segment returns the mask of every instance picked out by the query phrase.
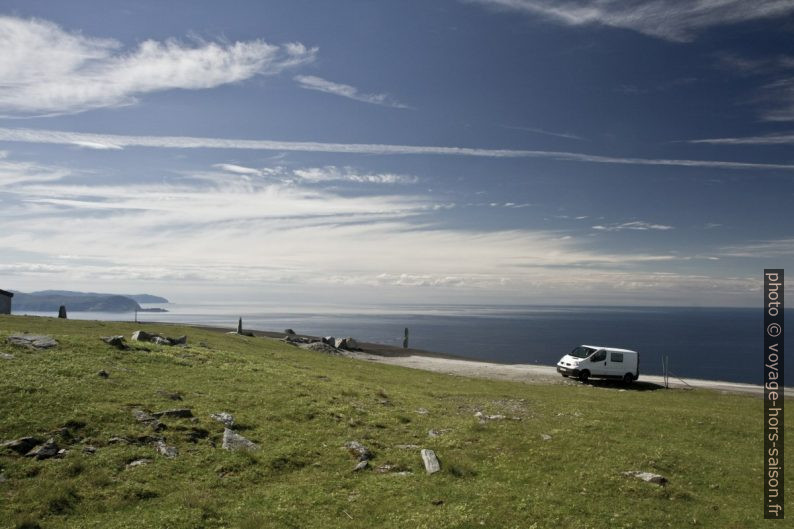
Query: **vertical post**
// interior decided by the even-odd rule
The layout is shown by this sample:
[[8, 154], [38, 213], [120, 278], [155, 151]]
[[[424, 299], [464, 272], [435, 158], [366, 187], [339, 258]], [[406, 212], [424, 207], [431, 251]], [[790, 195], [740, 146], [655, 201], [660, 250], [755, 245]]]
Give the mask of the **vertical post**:
[[237, 334], [243, 334], [242, 318], [240, 317], [238, 321], [237, 330]]
[[403, 348], [406, 349], [408, 348], [409, 338], [409, 329], [406, 327], [404, 330], [404, 337], [403, 344]]

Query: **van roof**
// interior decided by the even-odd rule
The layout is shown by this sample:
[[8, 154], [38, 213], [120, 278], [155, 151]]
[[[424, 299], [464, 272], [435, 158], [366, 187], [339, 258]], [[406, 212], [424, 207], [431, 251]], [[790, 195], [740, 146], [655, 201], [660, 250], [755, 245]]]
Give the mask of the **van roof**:
[[590, 345], [584, 344], [581, 346], [596, 349], [605, 349], [609, 351], [621, 352], [628, 353], [636, 353], [636, 351], [630, 350], [611, 347], [604, 346]]

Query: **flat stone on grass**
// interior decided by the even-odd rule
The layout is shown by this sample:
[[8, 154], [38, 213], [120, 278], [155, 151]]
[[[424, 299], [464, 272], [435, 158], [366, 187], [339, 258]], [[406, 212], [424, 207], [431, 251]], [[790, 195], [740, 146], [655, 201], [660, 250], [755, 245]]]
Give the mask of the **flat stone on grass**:
[[660, 485], [664, 485], [668, 482], [667, 478], [660, 475], [648, 472], [640, 471], [626, 471], [622, 473], [624, 476], [633, 477], [639, 479], [643, 481]]
[[23, 334], [14, 334], [7, 338], [8, 343], [15, 345], [24, 346], [33, 349], [45, 349], [58, 346], [58, 342], [51, 337], [45, 335]]
[[250, 451], [259, 450], [259, 446], [241, 435], [226, 427], [223, 434], [222, 448], [228, 450], [233, 451], [246, 450]]

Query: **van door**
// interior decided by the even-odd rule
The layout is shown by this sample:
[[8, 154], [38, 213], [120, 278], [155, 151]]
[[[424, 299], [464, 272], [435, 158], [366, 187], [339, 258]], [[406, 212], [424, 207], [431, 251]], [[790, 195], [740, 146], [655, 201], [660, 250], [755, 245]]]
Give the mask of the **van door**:
[[609, 351], [608, 354], [607, 368], [610, 376], [620, 377], [622, 378], [626, 373], [634, 371], [633, 366], [626, 367], [631, 363], [629, 357], [622, 352], [614, 351]]
[[602, 376], [609, 375], [607, 356], [607, 351], [604, 349], [599, 350], [590, 357], [588, 368], [592, 376]]

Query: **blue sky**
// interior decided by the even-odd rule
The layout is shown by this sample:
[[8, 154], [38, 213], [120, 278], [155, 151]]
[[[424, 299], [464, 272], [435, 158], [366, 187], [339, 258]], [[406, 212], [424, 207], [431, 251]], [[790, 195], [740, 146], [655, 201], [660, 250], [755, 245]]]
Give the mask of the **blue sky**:
[[794, 3], [774, 1], [585, 1], [485, 0], [421, 2], [306, 1], [196, 2], [50, 2], [27, 0], [0, 3], [0, 269], [4, 289], [64, 288], [101, 291], [150, 291], [188, 302], [202, 299], [439, 303], [544, 303], [753, 306], [760, 300], [763, 268], [794, 265], [794, 224], [788, 211], [794, 203]]

